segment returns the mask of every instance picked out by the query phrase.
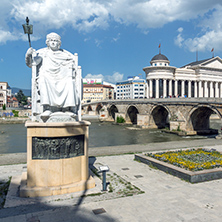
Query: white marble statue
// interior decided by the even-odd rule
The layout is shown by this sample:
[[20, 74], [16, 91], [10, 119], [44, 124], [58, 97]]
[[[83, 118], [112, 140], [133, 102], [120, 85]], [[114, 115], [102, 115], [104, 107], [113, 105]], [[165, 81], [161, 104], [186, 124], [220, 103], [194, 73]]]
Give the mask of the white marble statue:
[[76, 120], [80, 120], [81, 116], [80, 114], [81, 110], [80, 106], [82, 86], [81, 79], [81, 68], [78, 64], [78, 54], [74, 55], [67, 51], [60, 48], [61, 44], [61, 37], [55, 33], [51, 33], [47, 35], [46, 41], [47, 47], [36, 51], [32, 48], [28, 48], [26, 55], [26, 65], [32, 68], [32, 120], [46, 121], [60, 121], [64, 120], [66, 121], [74, 119]]

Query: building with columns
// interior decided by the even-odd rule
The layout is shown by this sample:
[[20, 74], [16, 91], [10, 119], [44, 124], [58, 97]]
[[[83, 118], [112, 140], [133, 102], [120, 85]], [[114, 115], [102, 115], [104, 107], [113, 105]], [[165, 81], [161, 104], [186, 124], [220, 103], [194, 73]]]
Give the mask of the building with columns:
[[155, 55], [150, 62], [151, 66], [143, 68], [144, 72], [146, 73], [147, 87], [147, 98], [155, 98], [178, 97], [192, 97], [197, 98], [202, 97], [209, 98], [222, 98], [222, 59], [218, 56], [214, 58], [207, 59], [190, 63], [180, 68], [170, 66], [170, 62], [166, 56], [160, 53]]

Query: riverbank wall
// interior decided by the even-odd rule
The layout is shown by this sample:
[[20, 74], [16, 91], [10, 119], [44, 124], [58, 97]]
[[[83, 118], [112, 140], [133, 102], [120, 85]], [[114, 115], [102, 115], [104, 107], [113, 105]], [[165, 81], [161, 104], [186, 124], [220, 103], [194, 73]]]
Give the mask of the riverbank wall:
[[24, 123], [28, 120], [30, 119], [27, 117], [19, 118], [21, 117], [3, 117], [1, 118], [0, 119], [0, 124], [19, 124]]

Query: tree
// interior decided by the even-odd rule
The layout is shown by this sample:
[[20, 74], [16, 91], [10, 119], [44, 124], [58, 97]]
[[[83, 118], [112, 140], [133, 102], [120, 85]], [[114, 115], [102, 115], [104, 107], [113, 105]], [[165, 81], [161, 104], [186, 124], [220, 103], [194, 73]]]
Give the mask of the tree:
[[5, 110], [6, 110], [6, 105], [4, 103], [2, 109]]
[[19, 90], [19, 91], [16, 96], [15, 96], [19, 103], [20, 104], [24, 105], [23, 106], [27, 104], [27, 98], [24, 94], [22, 90]]

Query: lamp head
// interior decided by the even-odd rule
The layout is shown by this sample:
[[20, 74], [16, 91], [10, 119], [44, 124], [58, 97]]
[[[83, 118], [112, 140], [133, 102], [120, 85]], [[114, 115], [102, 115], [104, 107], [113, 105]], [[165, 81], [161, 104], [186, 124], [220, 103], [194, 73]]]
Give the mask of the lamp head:
[[26, 19], [26, 24], [21, 25], [23, 26], [24, 33], [27, 34], [33, 34], [33, 25], [29, 25], [29, 20], [27, 16]]

